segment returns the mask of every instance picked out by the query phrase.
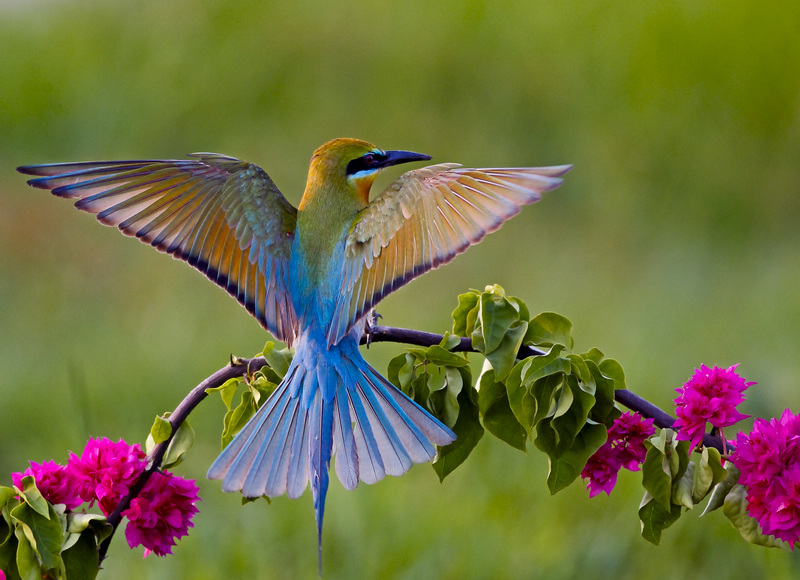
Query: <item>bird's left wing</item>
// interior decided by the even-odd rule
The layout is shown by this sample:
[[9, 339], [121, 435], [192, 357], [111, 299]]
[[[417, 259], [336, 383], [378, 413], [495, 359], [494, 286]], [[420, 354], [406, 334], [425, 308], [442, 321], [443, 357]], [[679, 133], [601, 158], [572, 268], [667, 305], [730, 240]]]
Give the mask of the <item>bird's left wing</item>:
[[151, 160], [75, 163], [27, 166], [18, 168], [19, 172], [40, 177], [28, 181], [31, 186], [52, 190], [55, 195], [75, 199], [77, 208], [97, 215], [98, 220], [192, 265], [230, 293], [243, 305], [278, 339], [290, 343], [294, 337], [296, 318], [288, 290], [289, 259], [295, 228], [297, 210], [286, 200], [266, 173], [259, 166], [214, 153], [197, 153], [187, 160]]
[[343, 287], [328, 333], [329, 344], [337, 343], [369, 309], [385, 296], [419, 275], [448, 262], [518, 213], [522, 206], [540, 200], [541, 193], [558, 187], [570, 166], [527, 168], [467, 169], [457, 164], [439, 164], [405, 173], [369, 204], [355, 219], [346, 242]]

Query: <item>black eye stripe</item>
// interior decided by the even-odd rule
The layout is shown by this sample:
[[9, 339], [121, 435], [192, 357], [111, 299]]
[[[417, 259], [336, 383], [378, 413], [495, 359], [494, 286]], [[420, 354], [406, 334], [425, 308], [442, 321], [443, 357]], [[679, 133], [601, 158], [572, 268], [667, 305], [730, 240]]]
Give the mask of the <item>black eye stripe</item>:
[[362, 171], [373, 169], [381, 166], [382, 162], [387, 159], [387, 155], [377, 152], [370, 152], [349, 162], [346, 169], [346, 175], [353, 175]]

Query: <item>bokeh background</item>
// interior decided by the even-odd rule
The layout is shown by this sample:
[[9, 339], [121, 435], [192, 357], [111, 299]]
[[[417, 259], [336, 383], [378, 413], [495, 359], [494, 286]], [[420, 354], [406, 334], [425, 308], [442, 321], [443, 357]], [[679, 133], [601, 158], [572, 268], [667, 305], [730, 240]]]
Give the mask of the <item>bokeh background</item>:
[[[757, 385], [749, 390], [744, 412], [767, 418], [800, 406], [800, 9], [796, 1], [569, 2], [429, 0], [377, 3], [307, 0], [289, 2], [0, 0], [0, 480], [32, 459], [65, 461], [69, 450], [80, 451], [89, 435], [143, 441], [156, 413], [171, 410], [190, 388], [226, 362], [230, 354], [253, 355], [268, 337], [235, 302], [193, 270], [120, 235], [44, 192], [30, 189], [13, 169], [20, 164], [118, 158], [174, 158], [193, 151], [217, 151], [260, 163], [295, 204], [300, 198], [312, 149], [332, 137], [353, 136], [474, 166], [576, 164], [563, 187], [447, 267], [414, 282], [381, 304], [385, 323], [441, 332], [448, 329], [457, 293], [496, 282], [528, 302], [532, 311], [555, 310], [574, 321], [578, 349], [596, 346], [624, 364], [630, 388], [668, 409], [679, 385], [701, 364], [732, 365]], [[552, 498], [546, 492], [546, 458], [532, 447], [528, 456], [486, 436], [471, 459], [441, 485], [428, 465], [350, 493], [332, 483], [324, 531], [325, 578], [573, 578], [798, 577], [800, 556], [747, 545], [719, 512], [699, 520], [699, 509], [685, 515], [655, 548], [640, 538], [637, 508], [642, 491], [637, 474], [623, 473], [613, 496], [590, 499], [581, 482]], [[169, 557], [144, 559], [117, 537], [101, 578], [295, 578], [316, 576], [316, 545], [311, 497], [245, 505], [203, 477], [218, 448], [223, 405], [210, 398], [192, 416], [198, 442], [178, 473], [199, 480], [203, 499], [194, 528]], [[366, 355], [380, 369], [402, 347], [376, 344]]]

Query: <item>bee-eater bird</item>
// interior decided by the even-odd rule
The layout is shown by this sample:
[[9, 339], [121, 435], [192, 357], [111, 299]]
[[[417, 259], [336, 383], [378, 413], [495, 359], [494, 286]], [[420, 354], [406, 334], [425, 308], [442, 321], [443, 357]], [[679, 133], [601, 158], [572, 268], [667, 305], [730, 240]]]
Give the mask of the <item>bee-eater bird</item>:
[[434, 459], [437, 448], [455, 441], [454, 433], [391, 384], [363, 359], [358, 348], [367, 315], [379, 300], [416, 277], [447, 262], [518, 213], [523, 205], [539, 201], [542, 192], [556, 188], [569, 167], [468, 169], [449, 162], [408, 171], [370, 202], [370, 188], [378, 173], [392, 165], [427, 160], [431, 156], [405, 151], [385, 151], [359, 139], [335, 139], [321, 146], [312, 156], [306, 187], [298, 209], [291, 206], [262, 168], [221, 154], [195, 153], [187, 160], [145, 160], [20, 166], [21, 173], [39, 176], [28, 184], [76, 201], [77, 209], [96, 214], [98, 220], [192, 265], [230, 293], [276, 338], [295, 348], [294, 358], [281, 384], [209, 468], [208, 477], [222, 480], [223, 491], [241, 491], [245, 497], [278, 496], [300, 497], [310, 480], [320, 544], [330, 462], [335, 453], [335, 471], [344, 487], [353, 490], [360, 480], [372, 484], [388, 474], [400, 476], [414, 464]]

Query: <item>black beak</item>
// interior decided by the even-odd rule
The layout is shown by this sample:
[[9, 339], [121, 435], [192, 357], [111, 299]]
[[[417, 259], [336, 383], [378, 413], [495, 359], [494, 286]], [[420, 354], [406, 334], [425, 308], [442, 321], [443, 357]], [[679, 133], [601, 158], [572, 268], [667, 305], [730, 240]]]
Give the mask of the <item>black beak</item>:
[[409, 151], [395, 150], [385, 152], [386, 157], [378, 163], [380, 167], [386, 167], [411, 162], [429, 160], [433, 158], [428, 155]]
[[373, 172], [391, 166], [409, 162], [429, 160], [432, 156], [408, 151], [388, 151], [382, 152], [377, 150], [368, 153], [349, 162], [346, 169], [346, 173], [348, 176], [357, 174], [361, 172]]

